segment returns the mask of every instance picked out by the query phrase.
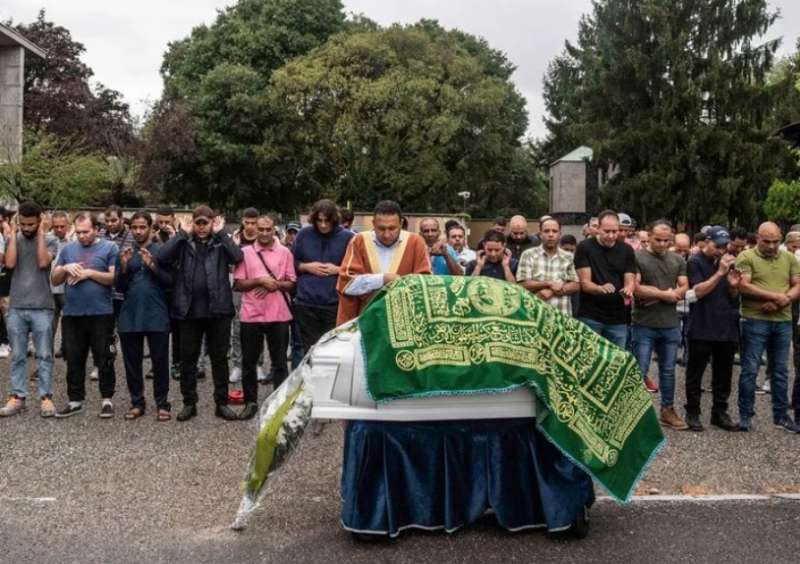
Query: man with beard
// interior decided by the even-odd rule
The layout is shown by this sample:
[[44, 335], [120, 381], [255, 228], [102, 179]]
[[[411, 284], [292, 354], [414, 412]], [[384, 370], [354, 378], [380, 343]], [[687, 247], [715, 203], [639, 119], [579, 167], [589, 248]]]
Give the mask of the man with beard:
[[128, 389], [131, 397], [131, 407], [124, 417], [129, 420], [137, 419], [145, 413], [144, 383], [142, 367], [144, 354], [144, 341], [147, 340], [153, 374], [153, 393], [157, 411], [157, 420], [161, 422], [170, 420], [170, 405], [168, 400], [169, 382], [169, 332], [170, 322], [165, 290], [171, 285], [172, 279], [169, 267], [159, 263], [156, 259], [160, 245], [152, 240], [152, 219], [149, 213], [143, 210], [132, 215], [130, 228], [135, 244], [121, 251], [116, 264], [115, 285], [118, 292], [124, 296], [118, 320], [118, 326]]
[[276, 224], [274, 218], [265, 215], [257, 219], [257, 240], [243, 249], [243, 259], [234, 272], [235, 290], [242, 293], [241, 306], [242, 381], [245, 405], [238, 417], [243, 420], [251, 419], [257, 412], [258, 386], [256, 368], [266, 338], [272, 367], [274, 388], [278, 388], [288, 375], [287, 350], [290, 340], [290, 324], [293, 317], [290, 305], [290, 293], [294, 290], [296, 278], [292, 254], [276, 237]]
[[529, 234], [527, 220], [522, 215], [512, 216], [509, 222], [509, 233], [506, 242], [506, 247], [511, 253], [512, 258], [518, 262], [525, 251], [538, 245], [538, 240], [533, 239]]
[[[232, 368], [229, 379], [231, 383], [241, 382], [242, 370], [242, 350], [240, 330], [240, 325], [237, 318], [240, 316], [242, 296], [240, 292], [233, 292], [234, 307], [236, 312], [231, 329], [231, 352], [230, 357]], [[256, 224], [260, 214], [256, 208], [250, 207], [242, 212], [241, 227], [233, 234], [233, 239], [242, 249], [255, 243], [258, 234]], [[266, 378], [259, 363], [258, 370], [258, 377], [259, 381]]]
[[224, 219], [206, 205], [201, 205], [193, 210], [191, 221], [184, 224], [182, 229], [160, 249], [158, 258], [165, 263], [177, 266], [171, 306], [171, 316], [180, 321], [181, 370], [180, 378], [184, 407], [176, 417], [177, 421], [187, 421], [197, 415], [197, 364], [204, 336], [207, 340], [214, 386], [215, 416], [228, 420], [235, 420], [239, 417], [228, 405], [228, 386], [229, 372], [227, 359], [230, 340], [230, 324], [235, 313], [228, 270], [243, 261], [242, 251], [224, 231]]
[[579, 285], [572, 254], [559, 248], [561, 233], [560, 223], [555, 218], [548, 218], [540, 224], [540, 237], [542, 242], [541, 246], [531, 248], [523, 252], [517, 272], [516, 279], [523, 287], [565, 315], [572, 315], [572, 303], [570, 297], [579, 291]]
[[297, 290], [294, 312], [304, 348], [307, 352], [318, 341], [321, 336], [335, 327], [339, 297], [336, 291], [336, 284], [341, 264], [349, 242], [355, 234], [339, 225], [339, 210], [332, 200], [323, 199], [315, 203], [312, 207], [309, 219], [310, 224], [302, 229], [295, 240], [293, 251], [297, 276]]
[[43, 216], [41, 206], [32, 202], [24, 202], [19, 206], [18, 215], [19, 228], [12, 222], [6, 249], [5, 260], [6, 267], [15, 271], [11, 280], [7, 324], [12, 353], [10, 370], [11, 392], [9, 400], [0, 411], [0, 416], [14, 415], [26, 409], [26, 400], [28, 384], [26, 370], [28, 339], [32, 334], [38, 369], [38, 389], [42, 418], [55, 416], [55, 409], [52, 401], [53, 385], [52, 379], [53, 359], [53, 326], [54, 302], [49, 283], [50, 266], [57, 253], [57, 241], [49, 233], [49, 219]]

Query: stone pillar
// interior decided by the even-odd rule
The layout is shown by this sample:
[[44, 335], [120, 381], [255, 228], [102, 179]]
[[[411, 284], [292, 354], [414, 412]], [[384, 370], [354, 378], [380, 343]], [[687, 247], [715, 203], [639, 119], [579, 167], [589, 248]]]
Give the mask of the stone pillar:
[[22, 154], [23, 132], [23, 102], [24, 80], [24, 48], [19, 46], [2, 46], [0, 50], [0, 163], [20, 162]]

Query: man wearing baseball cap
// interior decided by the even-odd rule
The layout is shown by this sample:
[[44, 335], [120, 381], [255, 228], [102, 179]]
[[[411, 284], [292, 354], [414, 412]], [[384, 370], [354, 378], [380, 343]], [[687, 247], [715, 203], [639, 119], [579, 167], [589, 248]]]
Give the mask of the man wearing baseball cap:
[[691, 256], [687, 264], [687, 271], [690, 287], [687, 298], [691, 305], [687, 336], [688, 342], [688, 360], [686, 372], [686, 421], [691, 431], [703, 431], [701, 420], [701, 385], [703, 375], [710, 359], [712, 364], [712, 389], [713, 399], [710, 424], [732, 432], [737, 429], [727, 412], [731, 389], [734, 357], [739, 339], [738, 283], [739, 275], [733, 267], [736, 258], [727, 252], [730, 235], [726, 228], [716, 225], [706, 230], [706, 244], [701, 251]]
[[206, 338], [211, 361], [214, 389], [215, 415], [226, 420], [237, 420], [239, 415], [228, 407], [228, 355], [231, 322], [235, 312], [229, 274], [230, 267], [238, 265], [243, 259], [242, 249], [223, 231], [225, 220], [205, 204], [194, 209], [191, 221], [183, 222], [177, 235], [168, 240], [160, 250], [158, 260], [176, 266], [171, 309], [171, 316], [180, 321], [181, 356], [180, 385], [184, 406], [177, 417], [177, 421], [187, 421], [197, 415], [197, 364], [204, 336]]

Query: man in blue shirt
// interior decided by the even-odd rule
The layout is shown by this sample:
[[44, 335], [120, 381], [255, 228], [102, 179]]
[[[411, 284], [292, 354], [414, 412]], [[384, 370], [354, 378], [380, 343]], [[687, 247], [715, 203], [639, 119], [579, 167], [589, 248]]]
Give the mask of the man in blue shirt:
[[168, 400], [169, 382], [169, 339], [170, 321], [165, 290], [170, 287], [172, 279], [170, 268], [157, 262], [159, 244], [152, 242], [152, 216], [143, 210], [132, 215], [130, 228], [134, 241], [133, 246], [123, 249], [118, 257], [115, 270], [115, 289], [123, 297], [117, 322], [126, 374], [127, 383], [131, 398], [131, 407], [124, 417], [130, 421], [145, 414], [144, 382], [142, 369], [144, 352], [144, 340], [147, 339], [153, 372], [153, 389], [158, 421], [168, 421], [170, 417], [170, 405]]
[[336, 287], [340, 266], [350, 240], [355, 234], [340, 226], [339, 210], [332, 200], [320, 200], [313, 205], [309, 218], [310, 225], [303, 228], [296, 237], [293, 250], [297, 280], [294, 314], [305, 351], [315, 344], [323, 334], [335, 327], [339, 299]]
[[432, 265], [432, 273], [436, 275], [463, 275], [463, 271], [459, 263], [459, 259], [458, 255], [453, 248], [444, 241], [441, 240], [441, 231], [438, 220], [434, 218], [426, 218], [421, 221], [419, 226], [421, 234], [428, 248]]
[[478, 251], [477, 259], [467, 264], [466, 271], [466, 276], [487, 276], [513, 283], [516, 283], [517, 260], [513, 258], [510, 250], [506, 248], [506, 237], [501, 233], [491, 230], [483, 238], [483, 249]]
[[96, 364], [99, 368], [99, 384], [102, 400], [100, 418], [111, 418], [114, 414], [112, 399], [115, 387], [115, 378], [109, 337], [114, 329], [112, 290], [118, 248], [114, 243], [97, 238], [97, 220], [92, 214], [80, 213], [74, 219], [74, 230], [77, 240], [64, 247], [59, 256], [51, 276], [51, 283], [56, 286], [66, 281], [65, 302], [62, 321], [63, 337], [66, 341], [67, 364], [68, 404], [56, 413], [56, 418], [64, 418], [82, 412], [85, 398], [85, 377], [87, 356], [90, 349]]

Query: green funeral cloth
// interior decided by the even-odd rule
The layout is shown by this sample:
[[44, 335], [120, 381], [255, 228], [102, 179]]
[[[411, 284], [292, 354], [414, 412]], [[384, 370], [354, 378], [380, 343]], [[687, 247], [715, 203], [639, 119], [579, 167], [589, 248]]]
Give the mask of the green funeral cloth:
[[560, 450], [601, 484], [616, 500], [628, 501], [640, 477], [665, 441], [653, 405], [633, 356], [593, 332], [589, 327], [547, 305], [519, 286], [487, 277], [412, 275], [400, 278], [379, 292], [358, 319], [364, 350], [369, 394], [377, 401], [426, 396], [500, 392], [527, 385], [545, 407], [537, 412], [537, 426]]

